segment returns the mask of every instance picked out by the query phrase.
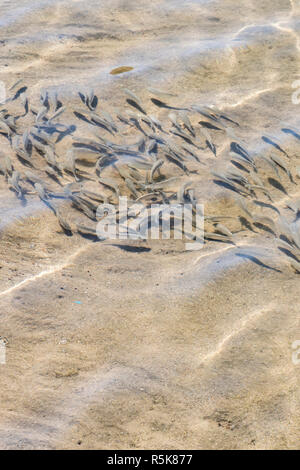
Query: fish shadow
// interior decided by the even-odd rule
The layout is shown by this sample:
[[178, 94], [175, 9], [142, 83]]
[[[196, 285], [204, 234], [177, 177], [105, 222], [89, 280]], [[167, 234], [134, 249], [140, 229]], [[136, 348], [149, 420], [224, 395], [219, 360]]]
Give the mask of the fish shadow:
[[16, 93], [12, 99], [12, 101], [14, 101], [18, 99], [22, 93], [26, 92], [28, 88], [29, 87], [25, 86], [21, 88], [16, 92]]
[[285, 133], [293, 135], [296, 139], [300, 140], [300, 134], [297, 133], [291, 129], [287, 128], [282, 128], [281, 130]]
[[231, 151], [238, 154], [246, 160], [250, 162], [251, 162], [250, 156], [249, 155], [247, 151], [240, 145], [236, 142], [232, 141], [230, 144], [230, 151]]
[[253, 228], [249, 221], [244, 217], [243, 216], [239, 216], [239, 218], [241, 225], [250, 231], [254, 233], [257, 233]]
[[72, 146], [75, 148], [81, 149], [85, 149], [93, 151], [93, 152], [101, 154], [101, 150], [98, 149], [100, 148], [92, 144], [88, 144], [79, 142], [73, 142]]
[[128, 245], [114, 244], [110, 246], [115, 246], [118, 248], [127, 252], [137, 253], [141, 253], [150, 252], [152, 248], [134, 246], [130, 245]]
[[138, 110], [140, 112], [144, 114], [145, 115], [147, 114], [141, 106], [135, 101], [131, 99], [126, 99], [126, 102], [131, 106]]
[[32, 163], [28, 160], [24, 158], [22, 158], [22, 156], [18, 154], [16, 154], [17, 159], [18, 159], [21, 164], [27, 167], [32, 168], [34, 167]]
[[282, 192], [286, 195], [288, 195], [287, 191], [286, 190], [281, 183], [277, 180], [271, 177], [267, 179], [270, 185]]
[[89, 107], [91, 111], [95, 111], [98, 105], [98, 98], [95, 94], [92, 101], [89, 105]]
[[78, 92], [78, 94], [83, 104], [86, 104], [86, 100], [84, 95], [80, 92]]
[[285, 235], [281, 234], [279, 238], [285, 242], [289, 244], [291, 243], [289, 239]]
[[216, 130], [222, 130], [222, 129], [206, 121], [199, 121], [199, 124], [204, 127], [209, 129]]
[[289, 257], [293, 259], [298, 262], [300, 262], [299, 260], [292, 252], [285, 248], [279, 246], [278, 248], [279, 250], [280, 251]]
[[276, 233], [269, 227], [261, 223], [257, 222], [253, 223], [253, 225], [259, 229], [263, 230], [275, 236], [276, 236]]
[[59, 133], [58, 138], [57, 136], [56, 143], [57, 143], [61, 142], [65, 137], [71, 135], [76, 131], [76, 127], [75, 125], [71, 125], [64, 131]]
[[255, 256], [250, 254], [244, 253], [236, 253], [236, 256], [238, 256], [244, 259], [247, 259], [251, 261], [257, 265], [264, 268], [278, 273], [282, 272], [282, 271], [278, 269], [273, 267], [266, 264], [260, 260]]
[[90, 122], [92, 124], [103, 129], [104, 130], [105, 130], [111, 134], [112, 135], [114, 135], [114, 132], [107, 126], [103, 123], [103, 124], [94, 120], [93, 118]]
[[269, 203], [264, 202], [262, 201], [254, 200], [253, 203], [261, 207], [268, 208], [274, 211], [278, 214], [280, 214], [280, 212], [278, 208], [277, 208], [273, 205]]
[[17, 198], [20, 202], [23, 207], [27, 206], [27, 201], [24, 194], [23, 193], [19, 195], [17, 190], [13, 187], [9, 187], [8, 190], [15, 194]]
[[174, 107], [166, 104], [166, 103], [160, 100], [153, 98], [151, 98], [152, 103], [158, 107], [163, 108], [175, 110], [185, 110], [185, 108]]
[[61, 101], [59, 99], [57, 102], [57, 105], [55, 109], [55, 112], [59, 110], [59, 109], [63, 107], [63, 105]]
[[207, 140], [206, 139], [206, 144], [207, 146], [211, 151], [214, 155], [215, 157], [217, 156], [216, 153], [216, 146], [212, 143]]
[[100, 241], [97, 235], [87, 234], [82, 233], [78, 231], [78, 232], [82, 238], [86, 239], [87, 240], [91, 241], [95, 243], [100, 242], [101, 240]]
[[67, 230], [67, 229], [61, 226], [61, 228], [63, 231], [64, 235], [66, 235], [68, 237], [72, 237], [73, 235], [72, 231], [71, 230]]
[[83, 121], [88, 123], [91, 124], [91, 122], [86, 116], [79, 112], [75, 111], [74, 110], [74, 114], [78, 119], [83, 120]]
[[187, 136], [177, 133], [175, 132], [177, 131], [172, 131], [171, 129], [171, 133], [177, 136], [182, 139], [189, 144], [196, 147], [196, 146], [191, 139], [193, 139], [190, 136], [186, 135]]
[[240, 126], [241, 125], [237, 122], [231, 119], [227, 116], [220, 114], [220, 116], [222, 119], [234, 124], [238, 126], [239, 128]]
[[54, 214], [55, 216], [56, 214], [56, 213], [55, 209], [50, 202], [51, 201], [45, 200], [47, 199], [42, 199], [42, 201]]
[[265, 136], [262, 136], [262, 140], [272, 146], [285, 155], [288, 156], [288, 154], [275, 142], [269, 138]]
[[238, 194], [240, 194], [240, 191], [235, 186], [228, 183], [224, 182], [223, 181], [214, 179], [213, 182], [219, 186], [232, 191]]
[[166, 154], [166, 158], [180, 168], [188, 175], [190, 174], [189, 170], [187, 168], [184, 163], [180, 162], [174, 158], [169, 154]]
[[58, 177], [58, 176], [52, 174], [48, 174], [49, 178], [56, 182], [59, 186], [63, 187], [63, 184]]
[[245, 172], [249, 174], [250, 172], [249, 170], [240, 163], [235, 161], [236, 160], [231, 160], [231, 162], [234, 166], [240, 170]]
[[[205, 235], [205, 240], [208, 240], [216, 243], [225, 244], [230, 244], [235, 246], [237, 244], [234, 241], [229, 238], [227, 239], [229, 240], [218, 240], [214, 238], [213, 237], [213, 233], [211, 236], [207, 235]], [[222, 235], [224, 236], [222, 232], [216, 231], [215, 230], [215, 234], [218, 235]]]

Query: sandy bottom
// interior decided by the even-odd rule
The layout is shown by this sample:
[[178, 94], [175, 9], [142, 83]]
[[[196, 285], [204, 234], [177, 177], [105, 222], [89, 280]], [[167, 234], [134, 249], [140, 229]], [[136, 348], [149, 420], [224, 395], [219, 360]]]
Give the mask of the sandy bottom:
[[[241, 224], [245, 214], [236, 203], [234, 192], [215, 183], [211, 171], [221, 172], [230, 166], [230, 139], [216, 131], [216, 157], [207, 147], [201, 154], [201, 164], [192, 167], [198, 201], [205, 204], [205, 214], [234, 216], [227, 225], [234, 234], [235, 244], [209, 241], [201, 251], [188, 252], [181, 241], [95, 241], [78, 235], [66, 236], [52, 211], [36, 197], [29, 196], [24, 204], [9, 189], [4, 177], [0, 176], [0, 282], [0, 336], [6, 339], [6, 364], [0, 365], [0, 448], [8, 449], [296, 449], [299, 445], [299, 367], [292, 362], [292, 343], [300, 338], [299, 276], [291, 266], [290, 257], [278, 249], [275, 233], [264, 226]], [[264, 193], [249, 204], [253, 214], [278, 220], [278, 210], [290, 221], [295, 218], [286, 206], [300, 197], [298, 175], [300, 140], [299, 106], [292, 104], [293, 83], [298, 77], [300, 44], [299, 9], [293, 0], [220, 2], [109, 1], [100, 9], [97, 1], [77, 2], [25, 1], [21, 8], [10, 1], [2, 1], [0, 53], [1, 79], [9, 86], [22, 77], [29, 99], [36, 107], [41, 89], [57, 90], [66, 110], [61, 122], [76, 125], [75, 133], [64, 137], [57, 145], [58, 155], [64, 155], [75, 137], [88, 137], [85, 123], [75, 118], [73, 112], [81, 107], [78, 91], [93, 88], [104, 110], [123, 109], [126, 103], [122, 89], [127, 87], [139, 96], [149, 111], [165, 123], [171, 110], [154, 106], [145, 88], [155, 87], [178, 95], [176, 106], [215, 104], [241, 125], [236, 131], [253, 155], [275, 155], [282, 158], [292, 173], [293, 181], [280, 169], [281, 185], [275, 184], [271, 169], [263, 165], [259, 173], [272, 197], [272, 205]], [[132, 72], [114, 76], [108, 71], [123, 64], [134, 67]], [[14, 155], [7, 138], [0, 133], [1, 151]], [[22, 175], [26, 168], [16, 161], [16, 167]], [[131, 143], [136, 135], [127, 136]], [[70, 220], [77, 217], [70, 212]]]

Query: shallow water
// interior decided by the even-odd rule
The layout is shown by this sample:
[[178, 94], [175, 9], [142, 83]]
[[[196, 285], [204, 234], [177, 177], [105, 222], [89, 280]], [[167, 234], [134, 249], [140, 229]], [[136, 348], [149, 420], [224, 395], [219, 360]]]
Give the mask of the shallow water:
[[[296, 448], [299, 405], [298, 380], [290, 360], [290, 345], [299, 335], [299, 280], [278, 255], [277, 247], [269, 233], [234, 226], [238, 246], [213, 242], [201, 252], [188, 253], [175, 243], [137, 247], [110, 243], [94, 243], [75, 234], [72, 238], [64, 235], [53, 214], [38, 198], [21, 201], [7, 189], [7, 183], [1, 175], [0, 186], [1, 271], [0, 308], [0, 335], [9, 338], [8, 363], [1, 369], [0, 448], [78, 448], [78, 442], [88, 448]], [[153, 107], [146, 89], [151, 87], [175, 94], [171, 106], [182, 108], [198, 105], [215, 105], [241, 124], [237, 132], [252, 156], [273, 152], [282, 157], [282, 150], [262, 137], [267, 136], [283, 149], [294, 176], [299, 154], [299, 106], [292, 102], [293, 84], [300, 76], [300, 2], [295, 0], [186, 0], [55, 0], [33, 1], [0, 0], [0, 79], [9, 87], [22, 77], [30, 102], [37, 106], [40, 90], [57, 90], [66, 110], [60, 121], [76, 125], [75, 136], [86, 136], [86, 124], [75, 119], [73, 111], [81, 106], [77, 92], [93, 89], [99, 98], [99, 108], [111, 112], [126, 106], [123, 88], [130, 88], [163, 123], [168, 119], [169, 110]], [[229, 163], [229, 146], [217, 135], [217, 155], [203, 151], [203, 163], [198, 169], [198, 197], [203, 198], [208, 214], [239, 215], [230, 193], [214, 184], [209, 170], [222, 171]], [[275, 207], [283, 208], [286, 201], [298, 194], [298, 187], [282, 175], [286, 193], [272, 187]], [[63, 156], [72, 142], [73, 133], [58, 143], [58, 154]], [[109, 71], [121, 66], [132, 66], [133, 71], [112, 76]], [[11, 151], [8, 141], [1, 135], [1, 151]], [[128, 134], [128, 145], [137, 141], [136, 135]], [[266, 186], [269, 175], [266, 168], [263, 175]]]

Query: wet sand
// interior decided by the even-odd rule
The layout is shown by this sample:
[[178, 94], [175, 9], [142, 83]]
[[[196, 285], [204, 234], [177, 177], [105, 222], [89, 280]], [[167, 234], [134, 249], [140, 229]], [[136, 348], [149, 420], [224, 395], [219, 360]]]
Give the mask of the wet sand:
[[[7, 338], [7, 363], [1, 366], [0, 447], [4, 449], [156, 449], [297, 449], [299, 441], [299, 367], [292, 363], [292, 343], [300, 338], [299, 311], [299, 277], [290, 265], [288, 257], [279, 251], [273, 234], [259, 227], [248, 230], [235, 221], [227, 224], [235, 234], [236, 245], [209, 241], [201, 251], [186, 252], [182, 241], [112, 242], [93, 242], [75, 233], [71, 238], [64, 234], [53, 213], [37, 198], [28, 198], [26, 206], [21, 203], [1, 175], [0, 184], [1, 264], [0, 275], [0, 336]], [[270, 169], [263, 166], [260, 174], [272, 196], [274, 206], [291, 219], [285, 205], [300, 196], [296, 169], [299, 164], [298, 107], [292, 103], [292, 83], [299, 78], [299, 8], [295, 1], [249, 2], [181, 2], [160, 0], [152, 2], [116, 1], [104, 3], [100, 10], [97, 1], [84, 2], [24, 1], [21, 6], [2, 1], [0, 49], [1, 79], [9, 86], [21, 77], [28, 87], [28, 97], [37, 106], [40, 90], [57, 90], [66, 110], [60, 122], [77, 125], [74, 135], [83, 137], [87, 126], [74, 117], [73, 110], [81, 107], [78, 92], [93, 87], [104, 110], [123, 109], [126, 103], [122, 89], [129, 88], [141, 98], [150, 112], [166, 123], [169, 110], [156, 108], [149, 98], [148, 87], [155, 87], [176, 94], [176, 106], [216, 105], [241, 125], [236, 131], [253, 154], [276, 155], [284, 159], [292, 173], [295, 184], [281, 171], [283, 190], [269, 183]], [[229, 142], [222, 133], [215, 133], [217, 156], [205, 148], [195, 180], [197, 199], [204, 204], [206, 214], [242, 215], [231, 191], [215, 183], [210, 171], [223, 171], [230, 165]], [[250, 203], [253, 213], [277, 219], [274, 210]], [[72, 136], [67, 136], [57, 144], [58, 154], [63, 155], [72, 144]], [[113, 76], [108, 71], [123, 64], [134, 67], [131, 73]], [[1, 150], [13, 154], [8, 141], [1, 135]], [[263, 136], [273, 137], [286, 154], [270, 144]], [[134, 142], [135, 134], [127, 137]]]

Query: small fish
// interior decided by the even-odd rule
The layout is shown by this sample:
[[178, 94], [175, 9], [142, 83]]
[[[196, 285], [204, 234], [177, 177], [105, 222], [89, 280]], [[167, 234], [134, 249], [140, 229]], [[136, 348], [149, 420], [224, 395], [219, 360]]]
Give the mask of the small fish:
[[126, 184], [129, 189], [134, 196], [135, 198], [139, 197], [139, 194], [136, 189], [134, 184], [131, 179], [127, 178], [126, 177], [125, 182]]
[[99, 182], [104, 185], [109, 187], [114, 190], [117, 196], [118, 198], [120, 194], [119, 187], [117, 181], [111, 178], [105, 178], [99, 177]]
[[293, 212], [298, 213], [300, 210], [300, 198], [298, 198], [294, 201], [292, 201], [287, 203], [287, 207], [293, 211]]
[[198, 106], [199, 105], [192, 105], [191, 110], [194, 111], [211, 120], [215, 123], [218, 123], [219, 125], [219, 117], [214, 114], [210, 108]]
[[91, 199], [93, 199], [97, 201], [104, 202], [108, 202], [108, 197], [105, 195], [98, 193], [93, 192], [82, 188], [81, 193], [82, 194], [87, 197]]
[[174, 126], [180, 131], [181, 131], [181, 128], [178, 120], [177, 117], [176, 113], [172, 112], [168, 114], [168, 116]]
[[293, 179], [290, 171], [287, 167], [285, 163], [281, 158], [276, 155], [271, 155], [271, 157], [270, 157], [280, 168], [284, 170], [289, 177], [291, 182], [293, 182]]
[[281, 216], [278, 219], [276, 224], [278, 233], [286, 236], [286, 238], [290, 239], [292, 242], [293, 238], [289, 223], [285, 217]]
[[119, 130], [118, 126], [117, 126], [112, 117], [107, 111], [101, 110], [101, 113], [106, 121], [107, 122], [109, 123], [112, 129], [116, 132], [120, 131]]
[[214, 144], [213, 144], [211, 136], [208, 130], [204, 127], [200, 127], [200, 133], [204, 136], [206, 140], [209, 144], [211, 148], [214, 148]]
[[251, 177], [255, 184], [262, 187], [263, 185], [263, 183], [259, 176], [252, 170], [251, 169], [249, 177], [250, 176]]
[[273, 160], [272, 161], [269, 157], [262, 155], [260, 155], [259, 158], [269, 165], [274, 171], [276, 174], [279, 180], [280, 182], [281, 180], [281, 178], [276, 165]]
[[86, 95], [86, 104], [90, 110], [95, 110], [97, 106], [97, 101], [98, 101], [96, 96], [95, 95], [93, 90], [89, 90], [91, 91]]
[[42, 179], [33, 173], [32, 171], [28, 170], [24, 172], [25, 176], [27, 180], [33, 183], [42, 183]]
[[63, 169], [72, 172], [76, 181], [78, 181], [76, 170], [76, 158], [74, 154], [73, 149], [69, 149], [64, 163], [63, 164]]
[[58, 95], [59, 94], [55, 91], [52, 96], [52, 100], [53, 106], [54, 111], [57, 111], [59, 106]]
[[142, 118], [142, 121], [146, 123], [153, 132], [156, 132], [156, 129], [153, 122], [152, 123], [152, 119], [151, 119], [146, 115], [145, 114]]
[[152, 155], [150, 154], [155, 153], [157, 152], [157, 142], [153, 140], [150, 140], [148, 145], [147, 150], [148, 155]]
[[114, 165], [114, 166], [122, 178], [125, 180], [126, 178], [130, 178], [130, 174], [129, 171], [128, 171], [122, 166], [118, 165]]
[[186, 133], [182, 130], [175, 128], [176, 129], [171, 129], [172, 134], [173, 134], [180, 137], [185, 141], [190, 144], [195, 145], [195, 143], [194, 136], [190, 136], [192, 135]]
[[40, 98], [40, 100], [43, 106], [47, 108], [48, 111], [49, 109], [49, 95], [47, 90], [45, 90], [41, 93]]
[[55, 113], [53, 114], [49, 117], [48, 122], [49, 123], [58, 117], [65, 112], [66, 108], [64, 107], [60, 107], [57, 111], [53, 112]]
[[41, 200], [43, 200], [47, 199], [47, 196], [46, 191], [44, 187], [40, 182], [36, 182], [35, 184], [34, 182], [34, 187], [37, 193]]
[[97, 124], [98, 124], [103, 127], [107, 129], [109, 132], [113, 134], [115, 132], [113, 128], [109, 122], [102, 118], [97, 114], [93, 112], [91, 114], [92, 121], [93, 121]]
[[83, 212], [84, 212], [85, 215], [92, 220], [95, 220], [95, 211], [86, 204], [87, 201], [86, 201], [79, 197], [73, 194], [69, 196], [72, 201], [73, 205], [78, 209]]
[[[45, 158], [48, 164], [52, 166], [53, 167], [57, 167], [57, 163], [55, 153], [51, 146], [47, 146], [45, 150]], [[76, 170], [72, 170], [74, 174], [74, 172]]]
[[24, 114], [21, 116], [23, 117], [27, 115], [29, 110], [29, 101], [27, 96], [26, 95], [21, 97], [21, 102], [24, 107]]
[[24, 192], [20, 185], [19, 184], [21, 174], [17, 171], [13, 171], [11, 178], [8, 178], [8, 182], [17, 193], [17, 196], [20, 197], [22, 196]]
[[11, 91], [17, 87], [23, 80], [23, 78], [20, 79], [12, 85], [9, 89], [9, 91]]
[[236, 161], [237, 159], [238, 163], [242, 163], [244, 165], [246, 164], [251, 166], [254, 170], [255, 168], [255, 163], [247, 156], [243, 153], [242, 154], [231, 151], [229, 154], [232, 159]]
[[221, 220], [228, 219], [235, 219], [235, 217], [231, 216], [227, 216], [219, 215], [221, 216], [216, 215], [214, 216], [204, 216], [205, 220], [207, 220], [211, 222], [217, 222]]
[[280, 244], [280, 247], [282, 247], [297, 256], [298, 254], [299, 256], [299, 251], [295, 246], [280, 238], [275, 238], [275, 241]]
[[42, 121], [45, 117], [48, 111], [48, 108], [45, 106], [43, 106], [39, 111], [36, 117], [36, 123], [38, 123]]
[[292, 239], [297, 248], [300, 250], [300, 236], [299, 232], [294, 225], [293, 227], [292, 225], [291, 230]]
[[188, 175], [190, 174], [190, 173], [186, 165], [183, 163], [182, 158], [179, 158], [176, 154], [170, 153], [166, 153], [166, 156], [168, 159], [169, 160], [178, 166]]
[[228, 179], [233, 180], [239, 183], [244, 186], [249, 185], [249, 181], [247, 179], [242, 173], [234, 171], [228, 171], [227, 174], [226, 173]]
[[77, 231], [85, 235], [89, 235], [96, 236], [97, 234], [96, 229], [93, 227], [89, 227], [85, 225], [77, 223], [76, 222]]
[[128, 166], [131, 168], [137, 169], [140, 170], [150, 170], [152, 167], [152, 163], [144, 160], [139, 160], [135, 159], [128, 162]]
[[48, 165], [47, 165], [45, 169], [45, 171], [48, 175], [52, 177], [57, 178], [57, 171], [52, 167]]
[[300, 263], [297, 261], [293, 259], [290, 259], [290, 263], [291, 265], [295, 270], [296, 271], [299, 273], [300, 273]]
[[232, 239], [226, 235], [223, 235], [215, 233], [211, 233], [205, 232], [204, 234], [204, 238], [218, 241], [222, 241], [226, 242], [231, 241], [229, 242], [233, 243]]
[[14, 168], [13, 167], [12, 161], [9, 155], [5, 154], [4, 157], [4, 168], [7, 176], [12, 174]]
[[153, 165], [151, 169], [150, 176], [150, 183], [154, 182], [153, 181], [153, 178], [156, 171], [160, 171], [159, 170], [164, 163], [164, 160], [160, 159], [153, 164]]
[[155, 88], [148, 88], [148, 91], [153, 95], [158, 97], [159, 98], [166, 98], [176, 97], [177, 95], [167, 92], [161, 91]]
[[269, 217], [262, 215], [264, 216], [257, 215], [253, 215], [252, 219], [254, 223], [256, 223], [264, 225], [268, 225], [272, 227], [272, 228], [276, 230], [276, 226], [274, 220]]
[[252, 215], [247, 206], [244, 200], [240, 197], [236, 197], [235, 199], [240, 208], [242, 209], [244, 213], [250, 217], [252, 220]]
[[9, 137], [10, 136], [12, 135], [12, 131], [8, 124], [4, 121], [6, 120], [0, 118], [0, 132], [6, 133]]
[[23, 143], [23, 145], [24, 149], [28, 156], [29, 156], [29, 154], [28, 150], [31, 144], [31, 141], [29, 135], [29, 131], [27, 130], [25, 130], [22, 137]]
[[216, 178], [221, 181], [222, 181], [230, 185], [232, 185], [232, 181], [228, 178], [226, 173], [222, 173], [211, 170], [211, 174]]
[[263, 186], [258, 185], [246, 184], [245, 187], [251, 191], [259, 190], [261, 191], [268, 197], [271, 202], [273, 201], [271, 194], [268, 189]]
[[129, 98], [136, 102], [139, 106], [140, 107], [142, 107], [142, 103], [140, 99], [132, 92], [129, 89], [125, 88], [123, 90], [125, 94], [128, 94], [126, 95], [130, 97]]
[[185, 202], [185, 193], [188, 186], [192, 184], [190, 181], [187, 181], [180, 187], [177, 193], [177, 198], [178, 202], [184, 204]]
[[155, 127], [159, 129], [160, 130], [162, 130], [162, 125], [160, 121], [155, 117], [151, 115], [152, 116], [148, 116], [150, 120], [151, 120]]
[[60, 210], [58, 209], [56, 209], [56, 214], [58, 221], [62, 228], [68, 232], [72, 232], [72, 229], [70, 225], [62, 215]]
[[142, 187], [145, 189], [153, 189], [151, 190], [159, 189], [163, 189], [166, 185], [177, 182], [178, 181], [178, 177], [171, 177], [171, 178], [155, 183], [147, 184]]
[[193, 136], [195, 135], [193, 127], [188, 116], [186, 112], [182, 112], [181, 114], [181, 118], [184, 124], [184, 125], [189, 131]]
[[216, 223], [218, 224], [215, 224], [215, 228], [220, 232], [226, 236], [230, 238], [234, 237], [233, 236], [232, 232], [224, 225], [220, 223]]

